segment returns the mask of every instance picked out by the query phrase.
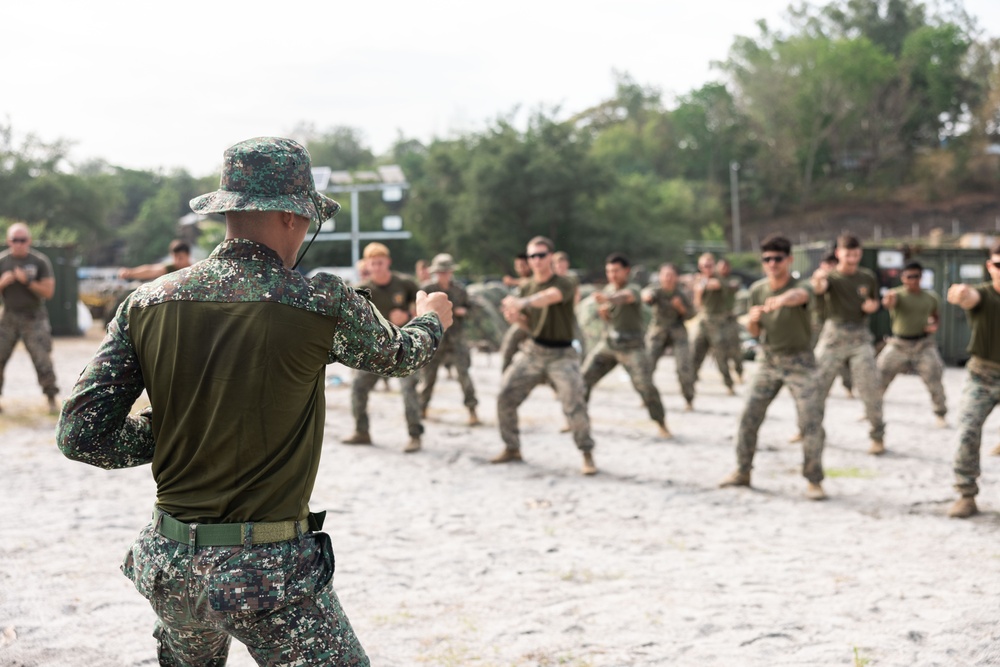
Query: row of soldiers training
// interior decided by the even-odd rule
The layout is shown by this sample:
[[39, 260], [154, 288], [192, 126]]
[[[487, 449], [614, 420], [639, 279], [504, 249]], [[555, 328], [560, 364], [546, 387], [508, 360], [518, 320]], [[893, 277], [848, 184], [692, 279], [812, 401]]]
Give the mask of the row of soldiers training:
[[[924, 267], [913, 260], [901, 268], [899, 287], [881, 290], [874, 271], [861, 266], [862, 244], [856, 236], [844, 233], [811, 276], [799, 277], [792, 272], [792, 243], [782, 235], [771, 235], [760, 243], [761, 279], [749, 286], [744, 330], [757, 342], [755, 375], [744, 381], [742, 340], [733, 306], [738, 286], [727, 263], [706, 252], [698, 258], [696, 274], [682, 284], [677, 266], [663, 263], [653, 283], [643, 288], [631, 280], [632, 267], [626, 254], [615, 252], [605, 258], [605, 285], [593, 292], [599, 336], [585, 348], [575, 308], [580, 298], [580, 281], [569, 270], [569, 260], [547, 237], [535, 236], [514, 260], [515, 275], [503, 278], [509, 292], [498, 306], [508, 326], [500, 347], [502, 378], [496, 401], [497, 424], [505, 448], [489, 461], [498, 465], [523, 461], [517, 409], [540, 384], [552, 389], [580, 455], [583, 475], [597, 474], [588, 410], [591, 389], [617, 365], [624, 368], [662, 439], [672, 438], [659, 390], [653, 383], [654, 369], [666, 350], [673, 350], [678, 385], [687, 411], [694, 411], [699, 368], [710, 353], [730, 395], [738, 382], [746, 382], [745, 405], [736, 425], [736, 468], [720, 482], [720, 487], [750, 487], [759, 430], [769, 406], [784, 386], [795, 402], [799, 432], [791, 441], [802, 443], [806, 499], [825, 500], [823, 463], [825, 402], [836, 377], [841, 375], [845, 389], [861, 398], [868, 427], [868, 453], [877, 457], [887, 450], [882, 396], [898, 373], [917, 373], [929, 391], [937, 428], [947, 428], [942, 359], [934, 336], [940, 321], [940, 297], [920, 285]], [[383, 318], [399, 327], [411, 319], [417, 291], [446, 292], [454, 307], [454, 319], [431, 363], [420, 373], [400, 380], [409, 439], [404, 452], [419, 453], [429, 406], [441, 366], [458, 375], [470, 427], [481, 426], [475, 389], [469, 373], [471, 355], [464, 325], [473, 306], [467, 290], [455, 278], [455, 259], [449, 254], [437, 254], [429, 265], [418, 263], [416, 281], [393, 270], [390, 250], [375, 241], [364, 248], [357, 283]], [[947, 513], [961, 519], [976, 514], [982, 425], [1000, 398], [1000, 243], [995, 244], [985, 265], [990, 280], [980, 284], [953, 283], [947, 290], [947, 301], [965, 310], [971, 330], [965, 385], [959, 411], [954, 470], [958, 498]], [[350, 388], [355, 431], [341, 442], [352, 445], [372, 445], [367, 401], [380, 376], [356, 370]], [[878, 354], [868, 319], [883, 307], [891, 317], [891, 334]], [[700, 315], [691, 341], [688, 321]]]

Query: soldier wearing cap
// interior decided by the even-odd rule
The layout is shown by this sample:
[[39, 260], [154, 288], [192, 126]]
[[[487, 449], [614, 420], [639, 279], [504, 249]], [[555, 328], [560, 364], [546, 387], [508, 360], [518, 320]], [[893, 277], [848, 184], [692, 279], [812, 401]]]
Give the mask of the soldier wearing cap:
[[882, 303], [890, 312], [892, 335], [877, 360], [880, 382], [880, 390], [883, 395], [896, 375], [902, 372], [916, 372], [929, 390], [938, 427], [948, 426], [945, 417], [947, 410], [942, 380], [944, 368], [934, 335], [938, 328], [939, 314], [939, 299], [933, 291], [922, 289], [920, 283], [924, 267], [918, 262], [910, 262], [904, 268], [901, 275], [904, 284], [887, 292], [882, 299]]
[[[418, 290], [417, 285], [411, 280], [391, 270], [391, 258], [389, 250], [384, 244], [373, 242], [367, 245], [362, 254], [370, 277], [358, 286], [367, 292], [374, 306], [384, 317], [397, 326], [402, 326], [411, 319]], [[352, 410], [355, 421], [355, 432], [341, 441], [345, 444], [354, 445], [372, 445], [369, 427], [368, 406], [369, 395], [381, 377], [377, 374], [358, 369], [354, 374], [351, 395]], [[421, 450], [421, 438], [423, 431], [417, 387], [419, 376], [415, 374], [400, 379], [409, 439], [403, 451], [407, 453], [413, 453]]]
[[499, 391], [497, 411], [500, 433], [505, 445], [505, 450], [492, 459], [491, 463], [499, 464], [522, 461], [517, 410], [535, 386], [549, 382], [555, 389], [576, 444], [583, 456], [582, 474], [593, 476], [597, 471], [592, 455], [593, 445], [578, 352], [572, 347], [575, 318], [574, 309], [575, 285], [571, 280], [555, 274], [551, 260], [554, 244], [549, 238], [539, 236], [530, 240], [527, 246], [527, 255], [533, 275], [520, 289], [519, 296], [508, 296], [501, 302], [506, 321], [524, 329], [529, 336], [504, 372]]
[[[319, 223], [333, 216], [340, 206], [315, 190], [307, 150], [289, 139], [263, 137], [241, 142], [226, 150], [220, 190], [192, 199], [191, 208], [199, 213], [226, 213], [227, 238], [202, 262], [141, 286], [124, 301], [94, 358], [83, 371], [63, 409], [57, 429], [58, 446], [67, 457], [107, 469], [149, 464], [158, 489], [154, 517], [132, 546], [121, 568], [157, 612], [156, 636], [160, 665], [225, 665], [232, 636], [245, 645], [259, 665], [369, 665], [332, 586], [334, 563], [329, 536], [319, 531], [323, 516], [310, 512], [309, 501], [319, 465], [325, 420], [325, 366], [334, 362], [386, 375], [402, 376], [413, 373], [428, 362], [452, 318], [446, 295], [417, 295], [417, 317], [400, 329], [383, 318], [367, 300], [330, 273], [308, 279], [293, 270], [310, 221]], [[134, 415], [129, 410], [145, 389], [151, 406]]]
[[622, 253], [613, 253], [607, 257], [605, 266], [608, 283], [601, 291], [595, 292], [593, 296], [598, 306], [597, 314], [606, 325], [600, 341], [588, 354], [581, 370], [588, 402], [593, 386], [619, 364], [625, 368], [635, 389], [639, 394], [651, 418], [658, 426], [659, 437], [667, 439], [672, 437], [666, 425], [664, 408], [659, 393], [652, 381], [652, 365], [644, 347], [644, 328], [640, 290], [638, 286], [628, 282], [631, 269], [629, 260]]
[[435, 281], [424, 284], [421, 288], [427, 293], [444, 292], [452, 303], [454, 322], [446, 334], [437, 353], [421, 374], [423, 386], [420, 395], [421, 415], [426, 418], [428, 407], [432, 397], [439, 368], [446, 359], [453, 365], [463, 392], [464, 404], [468, 411], [468, 425], [475, 426], [481, 423], [476, 415], [477, 400], [474, 386], [469, 373], [471, 362], [469, 348], [464, 336], [464, 323], [470, 308], [470, 299], [464, 287], [453, 279], [454, 271], [454, 260], [450, 254], [442, 253], [434, 256], [428, 270]]
[[23, 341], [33, 363], [40, 386], [47, 398], [50, 414], [58, 413], [56, 378], [51, 358], [52, 342], [50, 321], [43, 302], [53, 297], [55, 290], [55, 278], [51, 263], [46, 255], [31, 249], [32, 235], [25, 223], [14, 223], [8, 228], [6, 237], [8, 249], [0, 254], [0, 290], [4, 305], [0, 322], [0, 389], [4, 381], [3, 372], [19, 339]]

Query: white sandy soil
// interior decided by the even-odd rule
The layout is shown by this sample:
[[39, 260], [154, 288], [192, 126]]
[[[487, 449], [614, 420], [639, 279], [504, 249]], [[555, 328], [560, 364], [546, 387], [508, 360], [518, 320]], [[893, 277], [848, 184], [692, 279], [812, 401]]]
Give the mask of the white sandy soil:
[[[440, 378], [421, 453], [403, 455], [406, 434], [397, 382], [375, 389], [371, 402], [374, 447], [348, 447], [338, 441], [352, 431], [347, 368], [329, 368], [347, 382], [329, 387], [326, 446], [312, 507], [329, 510], [327, 524], [337, 555], [336, 589], [374, 665], [463, 667], [677, 665], [1000, 665], [1000, 458], [985, 454], [1000, 440], [1000, 410], [986, 422], [979, 516], [965, 521], [948, 519], [956, 430], [935, 428], [928, 394], [916, 376], [898, 377], [885, 397], [888, 455], [871, 458], [860, 401], [847, 399], [838, 383], [827, 404], [826, 502], [804, 500], [800, 446], [787, 443], [796, 430], [793, 404], [786, 392], [778, 396], [762, 429], [752, 489], [717, 489], [717, 482], [734, 468], [733, 437], [743, 398], [727, 396], [715, 369], [704, 366], [694, 413], [683, 413], [671, 357], [662, 360], [656, 376], [676, 439], [661, 442], [623, 371], [615, 370], [595, 389], [590, 409], [600, 475], [590, 478], [579, 475], [580, 460], [550, 388], [538, 387], [521, 410], [524, 464], [493, 466], [486, 461], [502, 449], [494, 410], [500, 372], [496, 355], [476, 354], [473, 369], [484, 426], [468, 428], [457, 381]], [[155, 491], [148, 467], [107, 472], [65, 459], [55, 447], [53, 426], [25, 350], [19, 348], [7, 368], [0, 418], [0, 665], [15, 667], [108, 667], [156, 665], [152, 610], [117, 569], [133, 538], [148, 519]], [[57, 339], [54, 353], [61, 386], [67, 392], [101, 338], [99, 326], [86, 337]], [[944, 378], [954, 425], [965, 371], [951, 367]], [[233, 643], [229, 665], [253, 666], [244, 647]]]

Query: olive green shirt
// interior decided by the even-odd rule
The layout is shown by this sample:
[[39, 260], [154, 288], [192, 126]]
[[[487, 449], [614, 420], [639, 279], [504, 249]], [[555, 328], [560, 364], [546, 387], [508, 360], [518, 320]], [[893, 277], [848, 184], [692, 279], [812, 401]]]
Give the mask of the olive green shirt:
[[[0, 274], [19, 268], [23, 268], [31, 281], [35, 281], [53, 277], [54, 273], [49, 258], [43, 254], [30, 249], [24, 258], [16, 258], [7, 250], [0, 254]], [[12, 312], [29, 313], [41, 310], [44, 301], [31, 290], [28, 285], [16, 281], [4, 289], [2, 293], [4, 307]]]
[[558, 288], [562, 296], [562, 301], [543, 308], [527, 307], [525, 311], [528, 318], [528, 329], [532, 338], [538, 341], [561, 344], [573, 342], [575, 319], [574, 305], [576, 289], [576, 283], [569, 278], [553, 274], [549, 280], [540, 284], [533, 278], [520, 288], [520, 297], [528, 297], [554, 286]]
[[972, 331], [969, 345], [967, 351], [974, 356], [1000, 365], [1000, 294], [996, 291], [991, 283], [984, 283], [974, 287], [980, 296], [980, 302], [973, 308], [966, 311]]
[[[434, 355], [443, 332], [437, 315], [422, 315], [401, 328], [389, 324], [368, 302], [336, 276], [322, 273], [310, 280], [286, 267], [274, 249], [243, 239], [225, 240], [207, 260], [143, 285], [131, 294], [110, 324], [100, 349], [81, 374], [62, 411], [56, 435], [60, 450], [70, 458], [108, 469], [151, 464], [159, 508], [183, 522], [234, 523], [305, 519], [319, 464], [326, 420], [325, 366], [334, 362], [387, 376], [407, 376], [425, 365]], [[152, 407], [134, 416], [128, 413], [144, 389]]]
[[702, 293], [702, 311], [709, 316], [718, 316], [727, 315], [732, 313], [732, 304], [734, 300], [734, 292], [729, 279], [717, 275], [715, 276], [721, 283], [721, 288], [717, 290], [713, 290], [705, 289]]
[[[653, 326], [663, 329], [670, 329], [683, 324], [684, 320], [691, 319], [694, 313], [694, 308], [689, 298], [679, 289], [668, 291], [662, 287], [656, 287], [652, 293], [653, 298], [651, 304], [653, 316]], [[672, 302], [675, 297], [679, 297], [685, 308], [685, 313], [683, 317], [674, 306]]]
[[413, 281], [393, 272], [390, 281], [383, 285], [378, 285], [370, 279], [362, 283], [359, 287], [370, 291], [370, 300], [382, 315], [388, 319], [392, 310], [400, 309], [410, 313], [415, 302], [418, 289]]
[[893, 336], [915, 337], [924, 333], [931, 317], [937, 315], [939, 308], [939, 298], [932, 292], [923, 289], [916, 293], [909, 292], [905, 286], [899, 286], [890, 291], [898, 296], [895, 306], [889, 310], [891, 319], [891, 328]]
[[865, 300], [871, 298], [879, 298], [877, 278], [871, 270], [863, 267], [858, 267], [857, 272], [851, 275], [845, 275], [835, 270], [829, 273], [827, 278], [829, 287], [825, 293], [825, 312], [828, 319], [837, 323], [856, 324], [865, 322], [868, 316], [862, 309], [862, 305]]
[[[793, 354], [810, 351], [812, 334], [808, 302], [799, 306], [791, 307], [783, 307], [771, 312], [762, 314], [759, 324], [761, 331], [758, 339], [768, 352], [779, 354]], [[757, 281], [750, 287], [748, 307], [762, 306], [769, 297], [778, 296], [801, 286], [791, 279], [780, 289], [772, 290], [766, 278]]]
[[617, 288], [611, 284], [607, 284], [602, 290], [605, 295], [610, 296], [622, 290], [627, 290], [633, 294], [633, 303], [609, 304], [608, 313], [609, 317], [605, 331], [605, 337], [612, 346], [641, 346], [643, 342], [644, 327], [640, 289], [636, 284], [628, 284], [622, 288]]

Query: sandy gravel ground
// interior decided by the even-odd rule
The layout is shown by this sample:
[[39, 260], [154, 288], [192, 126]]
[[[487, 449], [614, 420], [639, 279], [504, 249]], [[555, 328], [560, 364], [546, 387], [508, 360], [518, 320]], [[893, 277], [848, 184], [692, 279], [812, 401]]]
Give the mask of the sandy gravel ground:
[[[858, 665], [1000, 665], [1000, 458], [984, 456], [980, 515], [968, 521], [947, 520], [955, 429], [936, 429], [928, 395], [916, 377], [898, 377], [885, 398], [888, 455], [869, 457], [861, 404], [835, 386], [827, 409], [827, 502], [805, 501], [800, 448], [787, 442], [795, 430], [794, 405], [784, 392], [773, 405], [762, 430], [752, 489], [719, 490], [715, 484], [734, 467], [733, 435], [743, 399], [727, 396], [715, 370], [705, 366], [694, 413], [683, 413], [670, 357], [656, 372], [675, 439], [661, 442], [623, 372], [616, 370], [596, 388], [590, 408], [600, 475], [586, 479], [551, 390], [540, 386], [521, 409], [525, 465], [491, 466], [485, 462], [502, 448], [494, 417], [499, 358], [479, 353], [473, 367], [485, 426], [468, 429], [457, 382], [441, 378], [427, 425], [424, 452], [402, 455], [406, 434], [397, 384], [376, 390], [371, 400], [374, 448], [351, 448], [338, 442], [352, 430], [347, 383], [328, 388], [327, 444], [312, 507], [331, 511], [326, 522], [337, 553], [337, 592], [375, 666]], [[9, 365], [0, 418], [0, 664], [19, 667], [104, 667], [156, 665], [152, 611], [117, 568], [132, 539], [147, 520], [155, 492], [148, 467], [108, 472], [63, 459], [53, 443], [54, 418], [48, 415], [26, 353], [20, 347]], [[55, 355], [60, 383], [66, 392], [101, 337], [97, 328], [88, 337], [57, 339]], [[965, 371], [949, 368], [944, 379], [954, 420]], [[987, 421], [985, 451], [1000, 439], [1000, 413]], [[233, 643], [230, 666], [253, 665], [243, 646]], [[334, 365], [329, 372], [350, 381], [346, 369]]]

